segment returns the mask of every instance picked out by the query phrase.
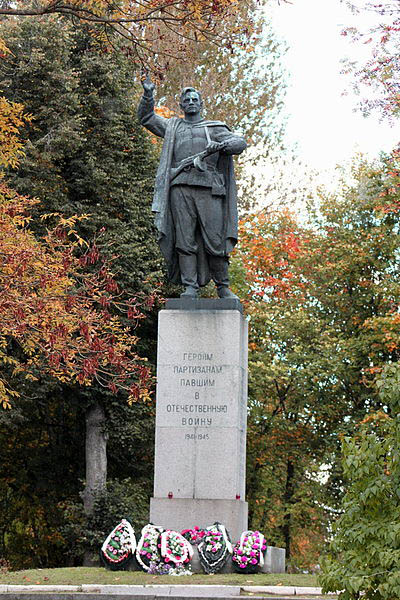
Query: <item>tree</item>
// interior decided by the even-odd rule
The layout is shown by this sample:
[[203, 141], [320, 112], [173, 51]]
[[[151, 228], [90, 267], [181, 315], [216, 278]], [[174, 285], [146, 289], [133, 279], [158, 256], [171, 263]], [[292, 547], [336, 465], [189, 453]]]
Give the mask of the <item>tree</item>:
[[[13, 192], [3, 183], [0, 198], [0, 217], [1, 233], [0, 252], [1, 262], [0, 283], [2, 290], [0, 305], [0, 362], [12, 366], [14, 375], [24, 373], [32, 379], [32, 367], [42, 364], [45, 358], [47, 372], [61, 381], [76, 381], [83, 385], [90, 385], [93, 379], [115, 391], [139, 374], [140, 386], [134, 384], [129, 391], [135, 399], [141, 394], [150, 375], [134, 349], [138, 338], [129, 334], [120, 319], [110, 313], [111, 306], [123, 307], [123, 300], [114, 296], [119, 290], [106, 264], [102, 263], [98, 273], [84, 274], [82, 266], [98, 261], [98, 249], [95, 245], [78, 258], [73, 253], [76, 247], [84, 243], [81, 237], [71, 240], [76, 233], [74, 226], [78, 218], [60, 219], [55, 228], [49, 231], [40, 243], [27, 226], [30, 220], [28, 199]], [[9, 387], [4, 380], [0, 380], [0, 401], [4, 407], [10, 407], [9, 397], [19, 395]], [[135, 300], [128, 301], [127, 306], [130, 318], [136, 320], [142, 317]], [[10, 346], [17, 345], [22, 355], [18, 352], [9, 353]]]
[[[86, 216], [66, 218], [56, 215], [58, 222], [41, 240], [37, 240], [28, 226], [31, 219], [30, 211], [37, 202], [20, 195], [8, 187], [2, 176], [0, 183], [0, 216], [1, 236], [0, 249], [1, 265], [0, 278], [2, 293], [0, 304], [0, 360], [3, 365], [12, 365], [14, 374], [25, 372], [32, 377], [32, 366], [46, 360], [48, 373], [62, 381], [76, 379], [80, 384], [89, 385], [95, 377], [115, 390], [133, 374], [140, 374], [141, 385], [150, 377], [148, 369], [140, 366], [140, 360], [134, 349], [137, 339], [128, 335], [118, 317], [111, 315], [109, 308], [113, 305], [123, 307], [123, 298], [116, 300], [113, 294], [119, 291], [106, 262], [102, 261], [99, 271], [84, 275], [82, 269], [87, 263], [94, 264], [99, 260], [99, 250], [95, 243], [91, 248], [78, 236], [74, 226]], [[0, 119], [4, 141], [1, 156], [3, 167], [16, 166], [22, 152], [18, 134], [23, 123], [31, 119], [22, 113], [22, 105], [9, 102], [4, 98], [0, 104]], [[4, 379], [0, 379], [0, 402], [4, 408], [10, 407], [9, 397], [19, 395], [7, 385]], [[142, 316], [134, 299], [128, 303], [129, 317], [137, 320]], [[8, 349], [10, 343], [17, 344], [23, 357], [10, 356]], [[79, 258], [74, 255], [76, 248], [86, 244], [87, 249]], [[135, 384], [131, 391], [137, 395], [139, 389]]]
[[[11, 406], [10, 398], [14, 396], [14, 410], [0, 416], [4, 434], [1, 472], [6, 463], [5, 476], [2, 480], [1, 527], [1, 552], [13, 558], [24, 554], [36, 557], [37, 564], [53, 564], [62, 544], [62, 538], [57, 530], [56, 490], [60, 486], [65, 491], [65, 472], [53, 482], [50, 491], [44, 473], [58, 474], [54, 464], [56, 454], [45, 452], [49, 444], [32, 434], [33, 416], [41, 403], [34, 398], [28, 426], [26, 416], [22, 410], [33, 389], [38, 392], [44, 372], [63, 382], [75, 380], [86, 387], [95, 379], [115, 391], [131, 385], [132, 398], [149, 399], [148, 388], [151, 379], [149, 369], [136, 352], [137, 337], [129, 333], [120, 317], [109, 311], [115, 306], [121, 315], [125, 305], [132, 323], [142, 319], [135, 298], [124, 300], [105, 261], [99, 259], [98, 245], [89, 246], [73, 230], [80, 217], [57, 218], [56, 224], [39, 240], [30, 229], [32, 208], [37, 202], [15, 192], [1, 179], [0, 184], [0, 278], [2, 290], [0, 316], [0, 363], [1, 367], [0, 398], [4, 409]], [[43, 429], [43, 424], [52, 420], [55, 408], [58, 419], [44, 439], [51, 440], [56, 432], [56, 445], [63, 436], [64, 445], [57, 464], [65, 466], [66, 446], [74, 454], [76, 447], [66, 435], [67, 412], [65, 406], [56, 408], [54, 403], [48, 403], [37, 425]], [[11, 139], [12, 151], [3, 146], [3, 163], [16, 165], [19, 148], [12, 135], [8, 137], [4, 128], [5, 139]], [[36, 447], [35, 458], [36, 467], [24, 470], [17, 459], [18, 452], [25, 466], [29, 462], [25, 452], [27, 447]], [[3, 99], [4, 114], [0, 114], [0, 122], [7, 122], [13, 106]], [[77, 257], [73, 252], [82, 245], [85, 251]], [[22, 428], [25, 445], [17, 443]], [[86, 263], [92, 263], [92, 273], [85, 272]], [[46, 503], [51, 504], [51, 511], [45, 516]], [[17, 384], [18, 391], [10, 386], [10, 380]], [[28, 385], [20, 381], [22, 374]], [[37, 463], [41, 453], [43, 462]], [[23, 472], [26, 481], [20, 481]]]
[[[269, 214], [262, 212], [242, 220], [239, 255], [247, 280], [248, 309], [250, 316], [249, 365], [249, 391], [248, 482], [249, 516], [253, 527], [262, 529], [273, 543], [286, 546], [288, 558], [295, 562], [307, 561], [316, 563], [316, 548], [308, 549], [309, 557], [300, 556], [299, 547], [303, 544], [304, 531], [312, 530], [318, 542], [325, 533], [326, 515], [322, 507], [323, 488], [317, 477], [318, 467], [326, 453], [324, 437], [332, 410], [329, 396], [319, 408], [320, 416], [316, 417], [315, 410], [327, 385], [329, 359], [331, 350], [328, 336], [321, 336], [322, 322], [308, 309], [306, 299], [308, 288], [299, 276], [302, 270], [306, 246], [311, 233], [297, 224], [295, 218], [288, 212]], [[315, 384], [319, 380], [321, 389]]]
[[[186, 40], [210, 39], [222, 45], [231, 47], [237, 39], [243, 39], [243, 30], [233, 27], [220, 33], [219, 27], [230, 14], [237, 11], [234, 0], [197, 0], [172, 2], [168, 0], [72, 0], [68, 1], [52, 0], [32, 1], [20, 0], [16, 2], [7, 2], [0, 6], [0, 15], [19, 18], [23, 17], [40, 18], [63, 17], [86, 24], [92, 27], [94, 35], [110, 46], [115, 45], [115, 33], [125, 42], [127, 52], [131, 55], [136, 66], [148, 66], [151, 59], [154, 68], [163, 68], [163, 62], [168, 62], [172, 58], [182, 58], [185, 48]], [[161, 50], [158, 41], [171, 32], [180, 39], [178, 45], [170, 46], [163, 44]]]
[[245, 28], [251, 22], [252, 39], [250, 43], [244, 43], [235, 48], [235, 54], [226, 46], [221, 47], [208, 41], [199, 41], [187, 48], [187, 54], [184, 62], [179, 61], [170, 65], [167, 74], [156, 88], [161, 102], [169, 107], [178, 106], [178, 100], [182, 85], [195, 86], [202, 94], [205, 105], [204, 111], [208, 118], [214, 118], [227, 122], [234, 131], [239, 130], [252, 145], [263, 142], [265, 137], [269, 137], [268, 143], [272, 146], [278, 143], [283, 120], [278, 115], [282, 107], [285, 85], [279, 58], [284, 51], [283, 45], [279, 43], [268, 21], [268, 11], [259, 11], [257, 1], [241, 3], [234, 15], [224, 19], [220, 27], [221, 36], [227, 37], [227, 30], [233, 26]]
[[388, 0], [384, 2], [361, 2], [353, 0], [348, 3], [355, 13], [370, 11], [376, 14], [376, 24], [368, 30], [362, 31], [356, 28], [347, 28], [343, 31], [343, 35], [348, 35], [356, 42], [361, 42], [365, 44], [370, 44], [371, 50], [369, 59], [363, 64], [346, 64], [346, 71], [353, 73], [355, 77], [354, 86], [358, 92], [360, 88], [368, 90], [368, 96], [362, 99], [361, 108], [367, 114], [376, 110], [384, 117], [390, 120], [399, 115], [400, 102], [398, 65], [400, 48], [399, 32], [400, 28], [400, 13], [398, 0]]
[[[316, 207], [309, 206], [309, 223], [299, 224], [288, 211], [248, 215], [242, 220], [240, 243], [234, 264], [236, 288], [242, 296], [247, 296], [250, 315], [249, 392], [250, 411], [249, 422], [249, 465], [248, 492], [253, 525], [269, 530], [271, 538], [287, 545], [288, 554], [295, 554], [299, 539], [304, 540], [305, 527], [318, 528], [323, 536], [327, 521], [324, 507], [335, 507], [341, 495], [342, 476], [339, 464], [339, 435], [352, 431], [353, 423], [361, 419], [369, 407], [379, 408], [382, 402], [371, 385], [376, 374], [383, 365], [398, 358], [397, 340], [398, 334], [397, 311], [399, 292], [397, 247], [399, 243], [397, 168], [391, 156], [374, 166], [361, 161], [353, 166], [353, 184], [344, 183], [336, 195], [321, 194]], [[321, 480], [320, 465], [325, 465], [325, 477]]]
[[[61, 213], [67, 222], [76, 214], [92, 213], [90, 219], [77, 219], [76, 224], [78, 237], [90, 238], [103, 229], [97, 244], [102, 246], [106, 262], [111, 262], [116, 284], [132, 295], [149, 294], [161, 276], [160, 259], [155, 239], [150, 209], [152, 185], [156, 163], [153, 146], [137, 124], [134, 115], [135, 103], [129, 63], [123, 54], [104, 53], [101, 47], [85, 29], [69, 27], [66, 21], [43, 22], [30, 21], [2, 23], [13, 54], [2, 59], [2, 78], [4, 93], [10, 98], [18, 98], [35, 116], [32, 126], [23, 131], [26, 153], [18, 170], [9, 171], [8, 176], [20, 194], [32, 193], [41, 199], [41, 205], [35, 204], [31, 227], [39, 237], [46, 234], [44, 222], [38, 219], [43, 213]], [[55, 567], [63, 557], [63, 538], [48, 544], [45, 532], [48, 527], [60, 529], [63, 523], [62, 504], [67, 498], [78, 499], [79, 479], [84, 478], [82, 419], [95, 415], [99, 406], [104, 412], [108, 441], [103, 428], [95, 427], [104, 450], [106, 442], [110, 448], [108, 470], [111, 477], [134, 478], [147, 495], [151, 486], [151, 449], [142, 445], [142, 440], [152, 439], [153, 407], [139, 402], [128, 405], [123, 394], [116, 395], [99, 386], [84, 388], [70, 384], [56, 385], [36, 371], [37, 382], [22, 388], [24, 397], [20, 404], [20, 414], [9, 414], [8, 427], [17, 445], [36, 444], [33, 430], [24, 431], [23, 424], [27, 418], [36, 428], [36, 439], [42, 441], [36, 455], [43, 459], [43, 471], [32, 458], [15, 451], [19, 467], [14, 485], [7, 483], [7, 497], [21, 503], [29, 502], [42, 512], [37, 520], [35, 511], [28, 512], [26, 522], [4, 521], [8, 540], [18, 531], [33, 530], [38, 550], [33, 556], [22, 546], [15, 549], [15, 564], [45, 564], [45, 544], [53, 548], [52, 563]], [[137, 339], [137, 330], [132, 332], [140, 354], [153, 358], [155, 308], [145, 306], [148, 319], [142, 319], [141, 339]], [[46, 470], [46, 457], [53, 452], [60, 456], [69, 435], [76, 445], [68, 469]], [[35, 475], [39, 471], [53, 492], [51, 496], [35, 492]], [[97, 483], [104, 484], [105, 462], [96, 475], [91, 494], [85, 496], [88, 513]], [[82, 269], [89, 281], [95, 266], [81, 254]], [[61, 435], [56, 415], [64, 420], [68, 435]], [[30, 474], [26, 482], [20, 474], [25, 471]], [[57, 475], [63, 479], [63, 486], [58, 486]], [[140, 307], [132, 305], [133, 314]], [[127, 320], [122, 325], [131, 326]], [[125, 460], [128, 453], [132, 460]], [[90, 460], [87, 465], [90, 474]]]
[[340, 590], [339, 597], [348, 600], [363, 597], [370, 599], [390, 599], [399, 596], [400, 592], [400, 498], [399, 490], [400, 478], [399, 450], [400, 442], [399, 402], [400, 398], [400, 371], [398, 362], [386, 366], [377, 382], [381, 398], [387, 410], [368, 414], [361, 423], [359, 431], [351, 437], [345, 437], [342, 442], [343, 468], [346, 479], [346, 489], [341, 509], [342, 513], [334, 525], [333, 538], [327, 555], [322, 562], [323, 571], [320, 577], [324, 592]]

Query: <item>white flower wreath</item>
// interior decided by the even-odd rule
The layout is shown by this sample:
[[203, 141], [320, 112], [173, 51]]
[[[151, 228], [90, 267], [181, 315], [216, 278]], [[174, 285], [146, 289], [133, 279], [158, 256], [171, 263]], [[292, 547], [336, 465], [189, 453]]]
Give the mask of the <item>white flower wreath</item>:
[[136, 541], [134, 529], [128, 520], [122, 519], [120, 523], [112, 530], [105, 540], [101, 548], [101, 552], [104, 559], [107, 563], [116, 564], [126, 560], [130, 555], [134, 554], [136, 547]]
[[[137, 545], [136, 552], [136, 559], [140, 566], [146, 571], [150, 570], [150, 561], [153, 563], [157, 563], [161, 562], [161, 554], [158, 546], [160, 535], [164, 530], [164, 528], [160, 526], [155, 526], [151, 524], [147, 524], [141, 531], [141, 537]], [[143, 560], [145, 556], [147, 560]], [[148, 560], [149, 564], [146, 564]]]
[[166, 530], [161, 535], [161, 555], [164, 559], [165, 563], [171, 561], [177, 564], [181, 564], [189, 562], [193, 556], [193, 549], [190, 543], [178, 532], [170, 530]]

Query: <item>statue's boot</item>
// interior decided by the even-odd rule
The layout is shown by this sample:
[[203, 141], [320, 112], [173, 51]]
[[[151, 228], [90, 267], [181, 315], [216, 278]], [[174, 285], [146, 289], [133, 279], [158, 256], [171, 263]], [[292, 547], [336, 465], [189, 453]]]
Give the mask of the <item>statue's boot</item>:
[[179, 264], [181, 275], [181, 279], [182, 283], [185, 287], [185, 291], [179, 297], [197, 298], [198, 294], [199, 286], [197, 280], [197, 256], [194, 254], [185, 255], [183, 254], [179, 254]]
[[228, 259], [224, 257], [213, 256], [209, 255], [209, 264], [212, 278], [216, 285], [219, 298], [228, 298], [239, 299], [229, 288]]

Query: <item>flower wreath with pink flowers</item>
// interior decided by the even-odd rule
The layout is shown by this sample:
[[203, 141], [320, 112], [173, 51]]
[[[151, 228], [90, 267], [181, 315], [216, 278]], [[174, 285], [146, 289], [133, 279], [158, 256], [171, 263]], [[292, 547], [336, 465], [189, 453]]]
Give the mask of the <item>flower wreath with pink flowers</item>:
[[205, 534], [205, 530], [195, 525], [193, 529], [185, 529], [181, 531], [181, 535], [191, 544], [194, 545], [198, 545], [202, 540]]
[[232, 560], [234, 569], [238, 572], [252, 574], [256, 573], [264, 563], [264, 558], [266, 550], [266, 543], [264, 535], [258, 531], [244, 531], [241, 536], [240, 539], [234, 547], [233, 550]]
[[190, 562], [193, 556], [193, 549], [190, 543], [178, 532], [170, 530], [167, 530], [161, 533], [161, 555], [165, 563], [171, 562], [178, 566], [179, 565], [184, 565]]
[[214, 524], [206, 529], [202, 540], [198, 546], [199, 557], [202, 568], [208, 574], [212, 574], [221, 570], [231, 556], [233, 551], [228, 532], [222, 524], [215, 522]]
[[136, 549], [136, 540], [134, 530], [130, 522], [126, 519], [122, 519], [120, 523], [113, 529], [104, 542], [100, 550], [100, 557], [105, 567], [109, 568], [112, 570], [119, 570], [125, 568], [132, 559]]
[[156, 526], [152, 524], [148, 524], [141, 530], [141, 537], [137, 545], [136, 552], [136, 559], [140, 567], [145, 571], [150, 571], [151, 568], [162, 562], [161, 551], [161, 535], [164, 530], [164, 528], [160, 526]]

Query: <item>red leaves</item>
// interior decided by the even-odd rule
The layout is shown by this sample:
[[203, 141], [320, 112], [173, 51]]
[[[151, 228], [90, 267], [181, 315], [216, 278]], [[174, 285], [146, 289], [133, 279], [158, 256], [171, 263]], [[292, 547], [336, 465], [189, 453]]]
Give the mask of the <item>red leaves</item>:
[[81, 323], [79, 327], [80, 334], [84, 337], [87, 342], [90, 342], [89, 328], [87, 324], [88, 323]]
[[128, 319], [135, 320], [139, 319], [144, 318], [143, 314], [139, 309], [137, 305], [134, 305], [130, 304], [127, 311], [127, 315]]
[[298, 226], [290, 212], [285, 211], [280, 214], [268, 215], [262, 212], [247, 217], [240, 224], [240, 243], [239, 250], [241, 260], [246, 270], [246, 277], [251, 287], [251, 293], [254, 297], [262, 299], [271, 295], [279, 298], [283, 298], [301, 292], [303, 285], [297, 263], [301, 258], [307, 244], [307, 238]]
[[107, 308], [111, 306], [111, 298], [103, 295], [98, 299], [99, 304], [104, 308]]
[[[137, 397], [148, 399], [151, 374], [135, 350], [137, 339], [122, 322], [120, 315], [127, 314], [133, 326], [145, 316], [140, 308], [154, 305], [155, 294], [149, 298], [129, 298], [122, 293], [96, 241], [78, 259], [74, 251], [81, 251], [82, 242], [74, 230], [77, 217], [66, 218], [60, 217], [54, 228], [49, 230], [45, 237], [38, 241], [27, 228], [25, 217], [33, 203], [5, 187], [0, 181], [0, 287], [2, 291], [0, 298], [0, 342], [11, 338], [21, 346], [23, 358], [13, 362], [19, 372], [28, 372], [34, 366], [63, 381], [76, 381], [86, 386], [95, 380], [114, 392], [135, 390]], [[0, 379], [0, 403], [4, 404], [13, 393], [7, 386], [2, 389]], [[0, 344], [0, 364], [9, 361]]]

